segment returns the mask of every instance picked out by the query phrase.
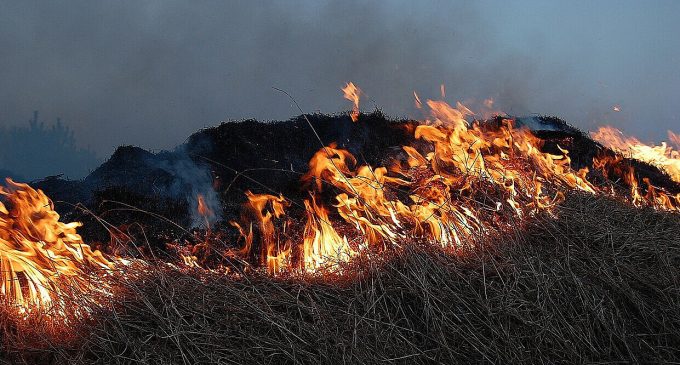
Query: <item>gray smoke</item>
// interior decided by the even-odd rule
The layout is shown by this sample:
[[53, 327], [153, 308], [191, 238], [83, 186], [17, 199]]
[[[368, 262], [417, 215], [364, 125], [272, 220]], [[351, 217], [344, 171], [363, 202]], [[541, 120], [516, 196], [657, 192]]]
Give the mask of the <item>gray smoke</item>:
[[[159, 161], [155, 167], [159, 168], [173, 176], [172, 184], [167, 191], [163, 193], [176, 197], [185, 199], [188, 204], [192, 222], [192, 227], [201, 227], [207, 224], [212, 224], [220, 219], [221, 215], [221, 204], [218, 196], [213, 187], [213, 177], [208, 167], [204, 165], [199, 165], [192, 160], [184, 150], [184, 146], [180, 146], [174, 151], [172, 159]], [[212, 214], [204, 216], [200, 215], [197, 208], [199, 194], [203, 197], [206, 205]]]
[[[666, 129], [678, 129], [680, 82], [680, 24], [674, 17], [680, 13], [680, 2], [635, 3], [615, 1], [590, 2], [422, 1], [304, 1], [300, 0], [263, 2], [241, 1], [100, 1], [78, 0], [66, 2], [28, 0], [0, 3], [0, 124], [19, 125], [37, 108], [49, 119], [60, 117], [75, 130], [80, 147], [90, 146], [103, 159], [119, 144], [132, 144], [154, 149], [170, 149], [199, 128], [224, 120], [245, 118], [286, 119], [298, 113], [287, 98], [271, 87], [279, 87], [293, 94], [306, 112], [335, 112], [350, 108], [338, 89], [352, 80], [367, 93], [361, 108], [381, 107], [390, 116], [422, 116], [413, 108], [412, 91], [417, 90], [423, 99], [438, 97], [440, 83], [447, 84], [447, 101], [495, 99], [497, 107], [513, 115], [540, 113], [561, 116], [584, 128], [609, 122], [647, 139], [662, 139]], [[610, 108], [620, 103], [622, 111], [615, 114]]]

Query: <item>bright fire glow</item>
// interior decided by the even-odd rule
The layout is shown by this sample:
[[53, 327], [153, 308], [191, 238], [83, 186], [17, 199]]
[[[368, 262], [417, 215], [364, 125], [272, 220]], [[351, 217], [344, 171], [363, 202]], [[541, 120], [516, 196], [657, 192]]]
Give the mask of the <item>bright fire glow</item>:
[[215, 214], [205, 201], [205, 197], [201, 194], [197, 194], [197, 211], [200, 216], [204, 218], [206, 228], [210, 229], [210, 220], [215, 217]]
[[415, 106], [417, 109], [421, 109], [422, 107], [422, 103], [419, 97], [415, 91], [413, 92], [414, 98]]
[[[516, 128], [514, 119], [499, 117], [492, 99], [486, 99], [476, 114], [459, 102], [454, 107], [442, 101], [426, 100], [424, 104], [414, 91], [416, 107], [427, 108], [430, 116], [410, 129], [418, 143], [403, 147], [385, 167], [364, 165], [350, 152], [332, 143], [318, 150], [310, 159], [308, 172], [301, 177], [300, 186], [306, 189], [306, 199], [295, 203], [282, 195], [258, 194], [247, 191], [240, 219], [230, 222], [238, 231], [239, 241], [223, 255], [264, 268], [271, 274], [342, 272], [352, 258], [367, 253], [379, 253], [416, 242], [437, 245], [451, 252], [462, 253], [476, 246], [479, 240], [520, 227], [539, 212], [551, 214], [568, 192], [574, 190], [592, 194], [616, 194], [613, 187], [597, 186], [588, 180], [589, 169], [573, 170], [568, 150], [556, 145], [552, 153], [542, 152], [544, 142], [526, 129]], [[42, 191], [8, 180], [7, 187], [0, 186], [0, 264], [2, 280], [1, 293], [7, 303], [27, 311], [48, 307], [66, 295], [65, 288], [89, 291], [102, 284], [91, 281], [95, 269], [112, 269], [113, 262], [86, 245], [76, 231], [81, 223], [62, 223], [51, 202]], [[610, 127], [603, 127], [592, 137], [620, 153], [595, 157], [593, 167], [606, 177], [610, 174], [625, 185], [627, 200], [637, 206], [646, 205], [669, 211], [680, 211], [680, 194], [673, 196], [644, 178], [640, 182], [633, 167], [625, 163], [622, 154], [657, 165], [680, 183], [680, 154], [664, 143], [660, 146], [647, 145]], [[198, 195], [196, 210], [206, 221], [207, 237], [181, 257], [186, 266], [202, 270], [201, 252], [217, 249], [210, 241], [209, 217], [215, 216], [202, 195]], [[358, 121], [360, 90], [351, 82], [343, 88], [344, 96], [353, 102], [352, 121]], [[670, 143], [680, 147], [680, 136], [669, 131]], [[475, 121], [480, 114], [486, 118], [495, 117], [488, 123]]]
[[[563, 200], [567, 190], [578, 190], [593, 194], [610, 193], [587, 181], [588, 168], [576, 171], [571, 168], [569, 152], [558, 146], [559, 154], [540, 152], [543, 142], [526, 129], [516, 129], [512, 119], [500, 119], [502, 124], [494, 128], [467, 120], [474, 113], [459, 102], [455, 107], [441, 101], [428, 100], [426, 104], [432, 116], [415, 127], [414, 137], [425, 142], [427, 148], [403, 146], [404, 158], [395, 160], [390, 168], [361, 165], [352, 154], [333, 143], [317, 151], [309, 162], [309, 170], [301, 180], [309, 189], [310, 197], [304, 201], [306, 220], [301, 239], [295, 240], [285, 233], [292, 221], [284, 210], [292, 204], [282, 196], [247, 193], [246, 218], [232, 224], [238, 228], [245, 242], [242, 248], [229, 253], [245, 257], [259, 257], [261, 265], [274, 274], [285, 272], [325, 272], [329, 270], [342, 270], [340, 264], [363, 252], [379, 252], [417, 240], [429, 242], [455, 251], [473, 247], [479, 238], [517, 227], [539, 211], [550, 211]], [[680, 197], [673, 197], [654, 187], [646, 179], [647, 193], [643, 194], [631, 168], [621, 173], [631, 190], [631, 202], [636, 205], [649, 204], [661, 209], [678, 210]], [[330, 191], [335, 195], [335, 203], [326, 207], [317, 197]], [[490, 112], [493, 108], [493, 99], [484, 101], [482, 111]], [[607, 166], [603, 160], [598, 160], [594, 167], [603, 169]], [[417, 108], [422, 106], [419, 96], [414, 93]]]
[[[669, 174], [674, 181], [680, 182], [680, 151], [669, 146], [663, 141], [661, 145], [647, 144], [643, 143], [634, 137], [627, 137], [619, 130], [610, 126], [599, 127], [598, 131], [591, 133], [593, 139], [608, 147], [631, 157], [651, 164], [659, 167]], [[668, 130], [669, 139], [676, 147], [680, 146], [680, 140], [679, 136]]]
[[2, 283], [0, 292], [7, 303], [18, 307], [22, 311], [29, 311], [35, 308], [49, 308], [65, 289], [87, 291], [102, 285], [92, 282], [85, 269], [110, 269], [113, 264], [98, 251], [94, 251], [82, 241], [76, 230], [80, 223], [63, 223], [59, 221], [60, 216], [53, 209], [52, 203], [41, 190], [36, 190], [25, 184], [16, 183], [7, 178], [7, 187], [0, 186], [0, 262]]
[[357, 87], [350, 81], [342, 90], [345, 98], [353, 103], [353, 108], [350, 114], [351, 117], [354, 122], [358, 121], [359, 113], [359, 105], [361, 90]]

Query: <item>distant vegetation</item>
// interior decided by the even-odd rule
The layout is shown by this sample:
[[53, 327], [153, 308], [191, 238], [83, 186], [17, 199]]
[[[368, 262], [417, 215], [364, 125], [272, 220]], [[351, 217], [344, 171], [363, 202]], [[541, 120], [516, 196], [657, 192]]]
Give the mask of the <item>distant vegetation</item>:
[[38, 112], [34, 112], [33, 118], [29, 120], [27, 125], [15, 127], [0, 127], [0, 174], [7, 175], [20, 179], [37, 179], [52, 175], [62, 175], [66, 178], [75, 179], [84, 177], [92, 168], [96, 167], [99, 161], [93, 151], [77, 147], [72, 129], [58, 119], [55, 123], [48, 125], [38, 120]]

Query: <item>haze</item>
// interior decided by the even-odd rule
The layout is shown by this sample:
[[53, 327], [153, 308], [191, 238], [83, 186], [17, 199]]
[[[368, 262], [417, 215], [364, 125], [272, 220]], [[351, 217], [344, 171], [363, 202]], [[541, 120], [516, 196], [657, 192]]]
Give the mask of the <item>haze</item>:
[[[680, 21], [680, 2], [578, 1], [489, 1], [474, 2], [431, 1], [276, 1], [256, 3], [249, 1], [82, 1], [63, 2], [33, 1], [0, 1], [0, 129], [26, 126], [35, 109], [49, 125], [58, 118], [73, 130], [77, 148], [92, 150], [101, 161], [120, 144], [131, 144], [150, 149], [169, 149], [183, 142], [191, 133], [226, 120], [253, 118], [264, 120], [287, 119], [299, 113], [275, 87], [288, 91], [306, 112], [336, 113], [351, 108], [339, 90], [346, 81], [353, 81], [372, 99], [362, 101], [362, 109], [369, 111], [377, 106], [390, 116], [421, 117], [413, 107], [413, 90], [423, 98], [439, 98], [439, 84], [446, 84], [448, 102], [494, 98], [499, 108], [514, 115], [538, 113], [559, 116], [586, 130], [609, 123], [645, 140], [662, 141], [668, 129], [680, 131]], [[68, 162], [48, 164], [34, 157], [32, 177], [61, 173]], [[68, 177], [83, 177], [97, 163], [88, 161]]]

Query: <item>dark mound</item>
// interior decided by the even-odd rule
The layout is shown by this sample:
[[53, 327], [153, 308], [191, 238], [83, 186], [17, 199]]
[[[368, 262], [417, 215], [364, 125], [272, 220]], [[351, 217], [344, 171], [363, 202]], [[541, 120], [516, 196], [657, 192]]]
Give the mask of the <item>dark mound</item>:
[[[401, 146], [414, 143], [413, 137], [414, 121], [389, 119], [379, 112], [360, 115], [360, 119], [356, 124], [346, 115], [308, 115], [281, 122], [259, 122], [252, 120], [229, 122], [199, 131], [188, 138], [187, 142], [173, 151], [154, 153], [132, 146], [124, 146], [117, 149], [110, 159], [81, 181], [69, 181], [58, 178], [46, 179], [35, 184], [55, 200], [67, 202], [56, 206], [59, 211], [67, 214], [67, 219], [94, 220], [73, 207], [75, 203], [82, 203], [93, 212], [116, 226], [136, 222], [149, 229], [155, 229], [159, 223], [163, 231], [169, 229], [179, 236], [181, 232], [157, 220], [160, 215], [181, 226], [190, 221], [195, 207], [196, 194], [215, 191], [224, 221], [237, 218], [247, 189], [259, 193], [281, 194], [294, 201], [301, 201], [306, 195], [298, 180], [308, 169], [308, 161], [318, 149], [333, 142], [354, 154], [361, 164], [389, 165], [391, 159], [401, 153]], [[614, 156], [614, 152], [593, 141], [585, 134], [559, 118], [551, 117], [517, 118], [517, 127], [529, 127], [535, 135], [545, 141], [544, 151], [559, 154], [558, 146], [569, 150], [573, 168], [592, 167], [595, 156]], [[635, 160], [623, 159], [619, 164], [634, 167], [639, 181], [646, 177], [655, 185], [673, 194], [680, 193], [680, 186], [656, 167]], [[93, 241], [107, 240], [108, 232], [103, 229], [93, 229], [87, 232], [86, 238]], [[596, 174], [592, 178], [603, 182], [622, 180], [616, 171], [612, 171], [608, 181]], [[117, 200], [140, 209], [136, 211], [115, 205]], [[499, 124], [501, 118], [481, 122], [492, 127]], [[140, 214], [141, 210], [153, 214]]]

